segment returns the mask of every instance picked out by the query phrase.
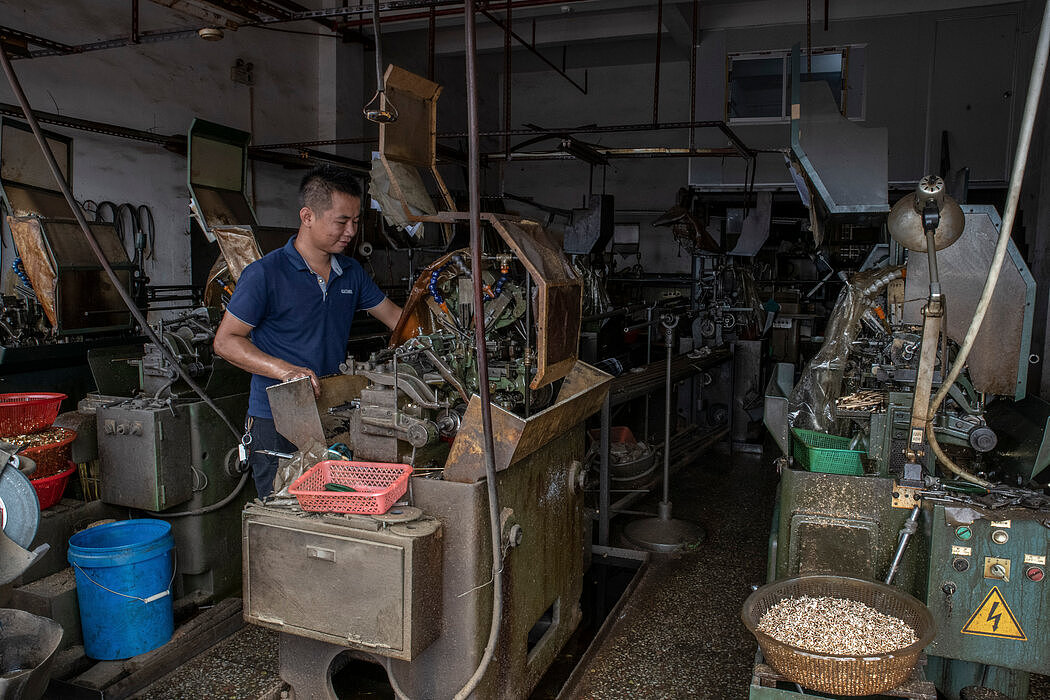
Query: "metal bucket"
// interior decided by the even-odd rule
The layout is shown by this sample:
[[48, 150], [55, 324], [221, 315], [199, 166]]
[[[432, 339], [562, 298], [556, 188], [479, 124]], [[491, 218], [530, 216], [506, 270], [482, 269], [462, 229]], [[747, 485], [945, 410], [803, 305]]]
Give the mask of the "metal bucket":
[[52, 658], [63, 637], [63, 628], [53, 620], [16, 609], [0, 609], [0, 700], [36, 700], [42, 696], [48, 685]]

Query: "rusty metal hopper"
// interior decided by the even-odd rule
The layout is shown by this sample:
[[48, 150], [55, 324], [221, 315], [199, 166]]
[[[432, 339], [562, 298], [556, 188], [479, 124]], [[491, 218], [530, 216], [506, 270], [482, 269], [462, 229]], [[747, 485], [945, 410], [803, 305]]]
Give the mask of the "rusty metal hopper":
[[[502, 471], [535, 452], [557, 437], [599, 410], [609, 390], [611, 376], [583, 362], [577, 362], [563, 384], [554, 405], [526, 419], [517, 416], [492, 404], [493, 442], [496, 472]], [[486, 477], [482, 451], [483, 440], [480, 398], [475, 394], [469, 403], [459, 431], [452, 446], [444, 471], [444, 480], [463, 483], [473, 483]]]
[[426, 192], [418, 169], [425, 169], [432, 175], [448, 210], [454, 210], [453, 200], [436, 167], [436, 104], [442, 90], [440, 85], [391, 64], [384, 75], [384, 107], [388, 102], [395, 107], [399, 115], [397, 121], [380, 124], [380, 158], [389, 178], [391, 194], [399, 200], [408, 221], [423, 221], [429, 218], [415, 215], [410, 205], [413, 193]]

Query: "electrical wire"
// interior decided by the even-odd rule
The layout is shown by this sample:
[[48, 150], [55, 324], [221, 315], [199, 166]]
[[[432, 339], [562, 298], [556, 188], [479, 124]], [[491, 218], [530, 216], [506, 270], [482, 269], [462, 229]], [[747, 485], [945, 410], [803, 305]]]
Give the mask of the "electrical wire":
[[[969, 327], [957, 354], [955, 362], [932, 401], [927, 415], [932, 417], [942, 404], [961, 373], [988, 311], [1008, 248], [1010, 240], [1024, 174], [1050, 50], [1050, 1], [1045, 6], [1033, 64], [1017, 147], [1009, 185], [1006, 204], [998, 241], [986, 281]], [[963, 479], [988, 488], [991, 484], [961, 468], [946, 456], [934, 437], [931, 418], [927, 425], [927, 434], [934, 453], [946, 468]]]
[[215, 403], [193, 379], [166, 347], [149, 323], [115, 273], [90, 228], [71, 191], [70, 186], [59, 168], [54, 155], [40, 129], [39, 123], [14, 72], [6, 50], [0, 45], [0, 62], [24, 115], [34, 134], [53, 177], [58, 184], [79, 225], [86, 240], [115, 289], [143, 331], [158, 348], [168, 361], [172, 363], [188, 386], [212, 409], [227, 426], [236, 439], [240, 439], [241, 433]]

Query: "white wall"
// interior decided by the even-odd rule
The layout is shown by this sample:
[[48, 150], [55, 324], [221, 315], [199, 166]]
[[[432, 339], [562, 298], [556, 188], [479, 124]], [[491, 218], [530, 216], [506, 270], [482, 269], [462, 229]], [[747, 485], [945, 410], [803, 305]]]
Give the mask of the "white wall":
[[[164, 134], [185, 134], [194, 116], [249, 131], [252, 121], [248, 87], [232, 82], [229, 71], [238, 58], [254, 64], [254, 143], [283, 142], [318, 138], [318, 43], [333, 40], [244, 28], [217, 42], [204, 42], [197, 37], [79, 54], [14, 61], [14, 68], [34, 109]], [[146, 272], [156, 284], [185, 284], [191, 279], [186, 159], [157, 145], [43, 125], [75, 139], [73, 190], [77, 198], [150, 205], [156, 221], [156, 254]], [[83, 3], [48, 3], [47, 14], [26, 9], [39, 3], [0, 0], [2, 24], [71, 44], [127, 35], [128, 27], [117, 20], [126, 16], [128, 3], [116, 0], [95, 0]], [[296, 225], [295, 194], [301, 172], [261, 163], [255, 165], [257, 215], [264, 225]], [[178, 17], [165, 9], [143, 1], [143, 30]], [[16, 102], [5, 80], [1, 82], [0, 102]], [[178, 19], [177, 26], [192, 26], [192, 22]]]

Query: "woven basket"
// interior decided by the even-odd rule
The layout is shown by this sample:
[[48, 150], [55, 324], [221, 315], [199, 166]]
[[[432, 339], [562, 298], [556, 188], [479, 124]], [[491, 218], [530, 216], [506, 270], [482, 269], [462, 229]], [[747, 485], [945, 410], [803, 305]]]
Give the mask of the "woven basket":
[[[922, 602], [898, 589], [884, 584], [837, 576], [805, 576], [775, 582], [759, 588], [745, 601], [741, 614], [743, 622], [756, 638], [767, 663], [791, 681], [811, 690], [845, 696], [878, 695], [901, 685], [910, 677], [923, 650], [937, 634], [937, 627], [931, 613]], [[757, 630], [758, 623], [767, 610], [782, 599], [829, 596], [862, 602], [882, 613], [899, 618], [913, 628], [918, 639], [915, 643], [898, 650], [870, 656], [833, 655], [811, 652], [777, 640]]]

